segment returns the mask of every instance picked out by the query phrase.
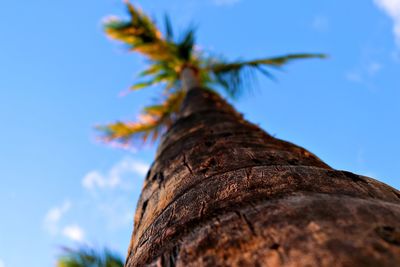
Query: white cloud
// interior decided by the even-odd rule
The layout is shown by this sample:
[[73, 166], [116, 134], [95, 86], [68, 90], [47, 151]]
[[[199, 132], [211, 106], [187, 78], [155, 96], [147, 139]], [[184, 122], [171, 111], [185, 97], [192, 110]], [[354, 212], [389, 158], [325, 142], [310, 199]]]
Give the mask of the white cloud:
[[54, 235], [57, 234], [58, 230], [58, 224], [64, 214], [70, 209], [71, 205], [70, 201], [65, 201], [62, 206], [51, 208], [46, 214], [44, 220], [44, 226], [47, 231]]
[[393, 19], [394, 23], [393, 31], [395, 35], [397, 45], [400, 46], [400, 0], [374, 0], [375, 4], [385, 11], [389, 16]]
[[108, 179], [104, 177], [104, 176], [97, 171], [92, 171], [85, 175], [85, 176], [82, 181], [82, 185], [86, 188], [91, 189], [95, 187], [98, 187], [103, 188], [110, 184], [114, 184], [111, 182], [106, 180]]
[[3, 260], [0, 259], [0, 267], [5, 267], [6, 266]]
[[219, 6], [228, 6], [236, 4], [240, 2], [242, 0], [213, 0], [214, 4], [218, 5]]
[[82, 242], [84, 238], [84, 232], [82, 228], [77, 225], [70, 225], [63, 228], [62, 233], [64, 236], [73, 241]]
[[105, 174], [95, 170], [91, 171], [85, 175], [82, 181], [82, 185], [87, 189], [93, 189], [98, 188], [102, 189], [109, 188], [123, 187], [123, 177], [128, 174], [134, 174], [139, 175], [143, 177], [147, 172], [149, 165], [131, 158], [126, 158], [112, 166], [110, 170]]
[[63, 216], [70, 210], [71, 206], [70, 201], [65, 201], [62, 206], [55, 207], [49, 210], [46, 214], [44, 220], [44, 225], [46, 230], [51, 234], [55, 236], [62, 235], [74, 241], [83, 241], [84, 236], [84, 232], [79, 226], [75, 225], [69, 225], [64, 227], [60, 227], [60, 222]]
[[[82, 179], [82, 186], [90, 191], [85, 190], [81, 199], [74, 201], [74, 212], [71, 211], [72, 203], [69, 200], [48, 210], [43, 219], [43, 225], [45, 230], [54, 238], [58, 240], [68, 239], [77, 242], [87, 242], [87, 231], [94, 230], [83, 228], [79, 218], [72, 218], [79, 221], [70, 221], [72, 215], [85, 215], [85, 223], [91, 224], [95, 223], [104, 224], [105, 231], [118, 231], [121, 229], [125, 229], [129, 230], [132, 224], [134, 210], [134, 206], [132, 203], [136, 202], [141, 188], [137, 183], [140, 183], [148, 171], [149, 165], [141, 161], [128, 157], [117, 162], [104, 172], [95, 170], [88, 172]], [[66, 216], [71, 212], [71, 216]]]

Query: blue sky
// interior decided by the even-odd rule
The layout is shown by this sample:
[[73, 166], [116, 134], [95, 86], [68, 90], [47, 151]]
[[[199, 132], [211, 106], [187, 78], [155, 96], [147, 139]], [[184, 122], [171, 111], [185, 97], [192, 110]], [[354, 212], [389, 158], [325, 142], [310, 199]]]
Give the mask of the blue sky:
[[[131, 235], [133, 214], [144, 174], [154, 155], [155, 147], [147, 146], [137, 151], [112, 149], [95, 141], [94, 125], [119, 119], [134, 119], [139, 110], [155, 96], [156, 88], [122, 97], [118, 94], [132, 84], [143, 63], [141, 58], [127, 53], [120, 45], [107, 39], [102, 32], [101, 20], [108, 15], [124, 15], [122, 1], [113, 0], [61, 1], [39, 0], [35, 1], [5, 1], [0, 10], [0, 120], [3, 126], [0, 135], [0, 267], [23, 267], [28, 260], [33, 267], [52, 266], [61, 246], [85, 243], [96, 246], [107, 245], [124, 255]], [[201, 48], [231, 59], [244, 58], [248, 59], [294, 52], [323, 52], [330, 55], [329, 60], [313, 60], [293, 63], [280, 72], [276, 72], [278, 83], [260, 77], [257, 88], [232, 103], [250, 120], [276, 136], [307, 148], [333, 167], [367, 175], [399, 188], [400, 117], [400, 0], [325, 1], [316, 0], [294, 1], [237, 0], [169, 1], [154, 0], [150, 1], [134, 1], [160, 22], [164, 13], [169, 13], [178, 29], [183, 29], [191, 22], [198, 26], [198, 42]]]

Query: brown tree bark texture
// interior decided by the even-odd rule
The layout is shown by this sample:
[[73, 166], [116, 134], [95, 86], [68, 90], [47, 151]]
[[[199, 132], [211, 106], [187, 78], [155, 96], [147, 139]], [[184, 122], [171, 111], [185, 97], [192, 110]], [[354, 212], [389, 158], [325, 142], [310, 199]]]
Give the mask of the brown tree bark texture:
[[248, 122], [218, 95], [199, 87], [188, 92], [179, 118], [166, 134], [161, 142], [154, 162], [146, 178], [135, 216], [135, 225], [128, 253], [126, 266], [325, 266], [400, 266], [400, 192], [376, 180], [344, 171], [334, 170], [311, 153], [296, 145], [274, 138], [256, 126]]

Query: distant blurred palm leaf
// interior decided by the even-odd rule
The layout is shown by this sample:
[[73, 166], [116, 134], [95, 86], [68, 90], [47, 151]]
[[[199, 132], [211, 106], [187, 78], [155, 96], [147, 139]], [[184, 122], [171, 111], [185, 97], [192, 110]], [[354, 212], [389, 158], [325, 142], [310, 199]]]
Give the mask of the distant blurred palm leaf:
[[87, 248], [83, 248], [75, 250], [68, 248], [64, 248], [62, 254], [57, 261], [57, 267], [123, 267], [124, 263], [123, 259], [110, 251], [107, 248], [102, 251], [97, 251], [93, 249]]

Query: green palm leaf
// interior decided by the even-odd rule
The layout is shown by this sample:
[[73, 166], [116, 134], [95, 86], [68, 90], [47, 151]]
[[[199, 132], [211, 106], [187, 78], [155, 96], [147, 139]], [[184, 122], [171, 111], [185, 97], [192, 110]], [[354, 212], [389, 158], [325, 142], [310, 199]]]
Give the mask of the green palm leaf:
[[169, 17], [167, 16], [166, 15], [164, 19], [165, 23], [166, 38], [169, 42], [173, 42], [174, 35], [172, 25]]
[[63, 253], [60, 257], [57, 262], [57, 267], [123, 267], [124, 265], [123, 259], [110, 251], [107, 248], [102, 251], [97, 251], [93, 249], [87, 248], [82, 248], [78, 250], [68, 249], [70, 248], [64, 248]]
[[211, 74], [215, 83], [221, 85], [231, 97], [234, 97], [244, 89], [244, 84], [249, 88], [254, 78], [253, 71], [259, 71], [264, 75], [271, 79], [275, 79], [272, 73], [268, 70], [266, 68], [270, 67], [279, 68], [292, 61], [300, 59], [319, 58], [325, 58], [326, 56], [322, 54], [288, 54], [290, 55], [247, 61], [238, 61], [230, 63], [219, 62], [215, 62], [211, 64], [206, 68]]
[[153, 80], [149, 80], [151, 81], [141, 82], [137, 83], [133, 85], [128, 89], [133, 90], [139, 90], [145, 88], [146, 88], [155, 84], [157, 83]]
[[247, 66], [255, 67], [260, 66], [269, 66], [280, 67], [294, 60], [302, 59], [319, 58], [326, 58], [326, 55], [322, 54], [289, 54], [282, 56], [269, 58], [247, 61], [240, 61], [229, 63], [217, 63], [212, 65], [208, 67], [208, 71], [209, 70], [215, 73], [228, 71], [240, 69]]

